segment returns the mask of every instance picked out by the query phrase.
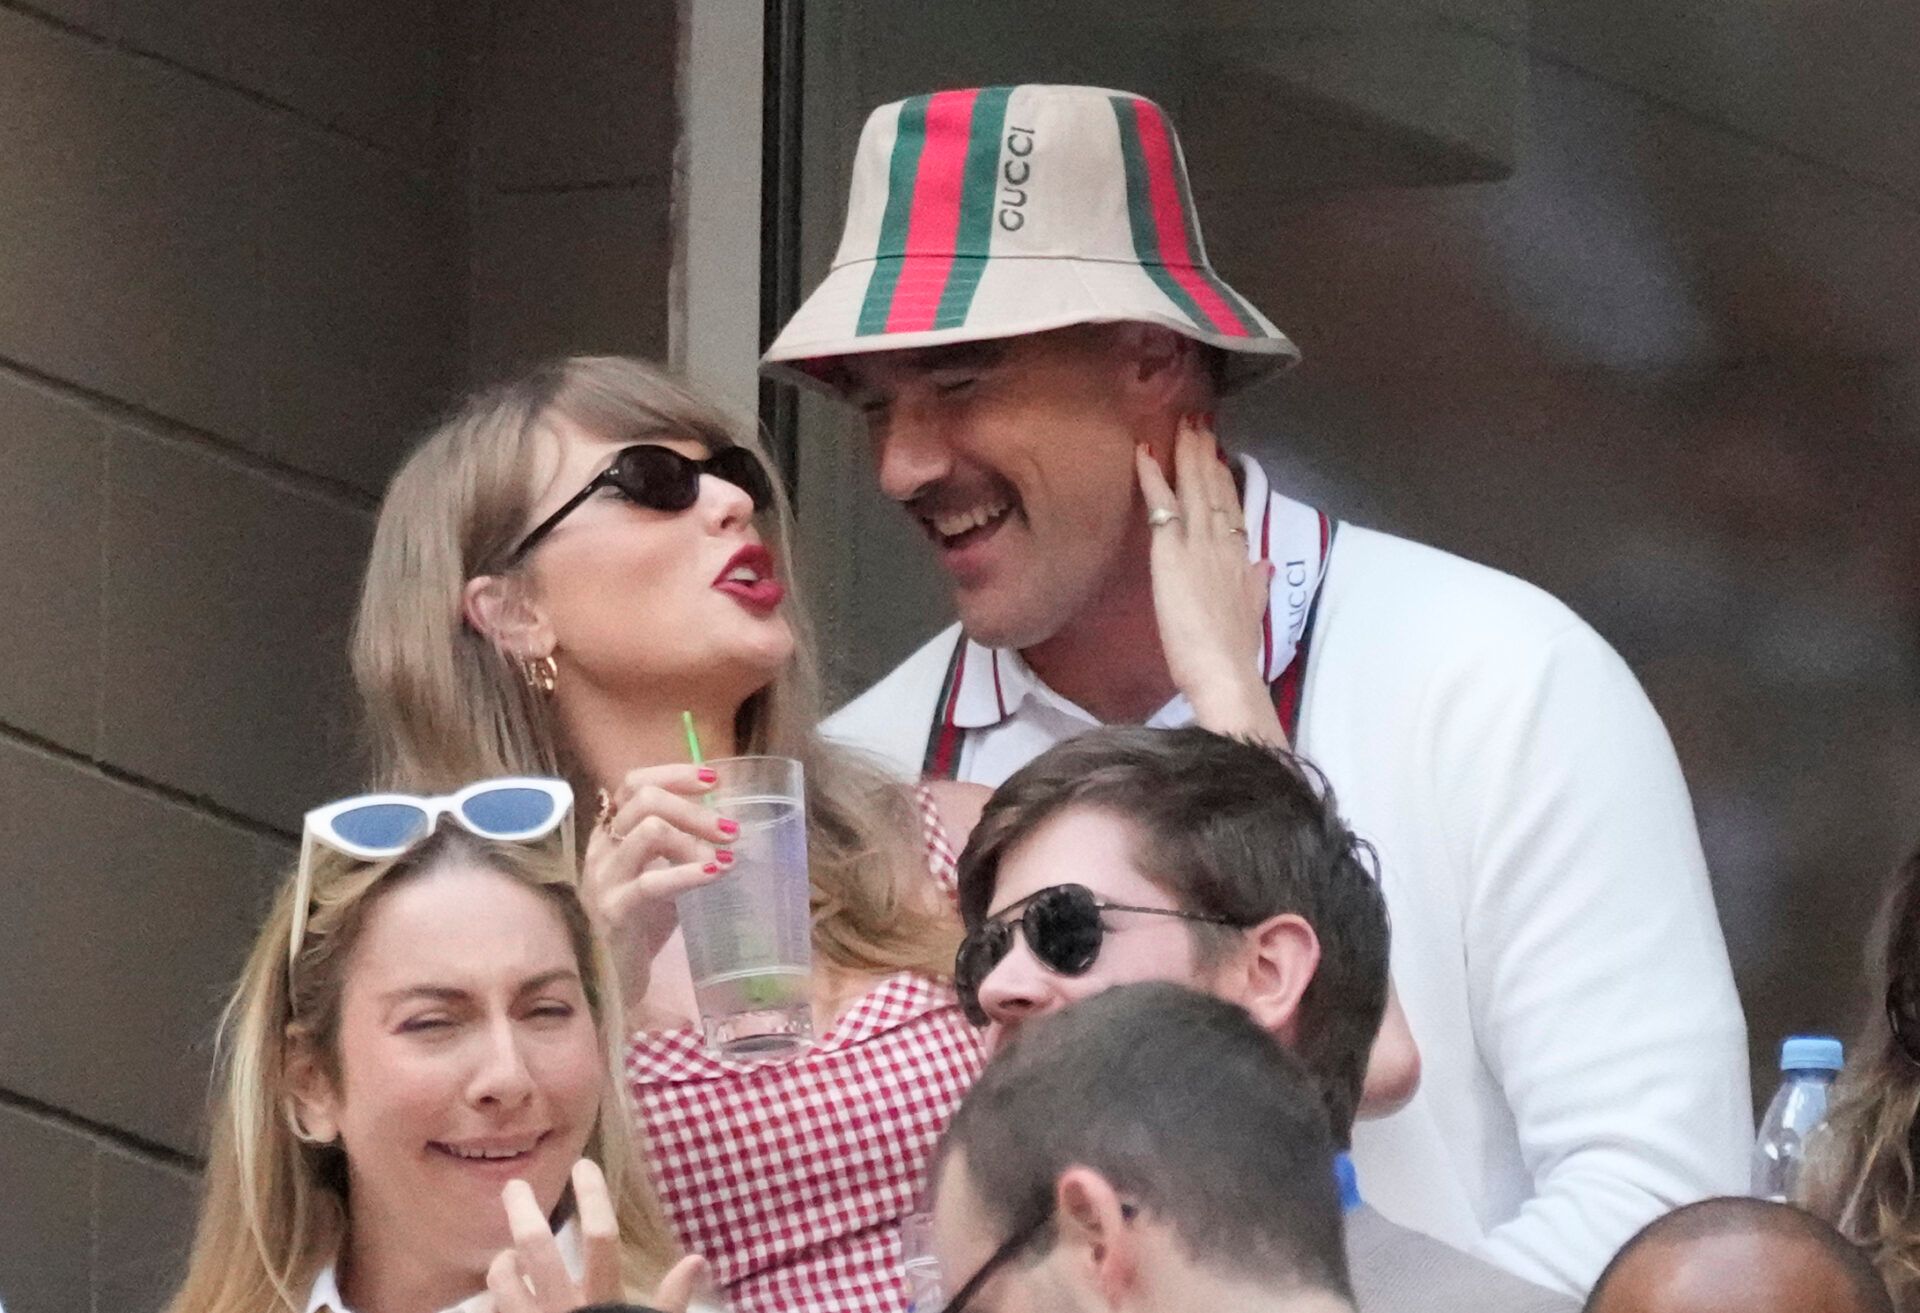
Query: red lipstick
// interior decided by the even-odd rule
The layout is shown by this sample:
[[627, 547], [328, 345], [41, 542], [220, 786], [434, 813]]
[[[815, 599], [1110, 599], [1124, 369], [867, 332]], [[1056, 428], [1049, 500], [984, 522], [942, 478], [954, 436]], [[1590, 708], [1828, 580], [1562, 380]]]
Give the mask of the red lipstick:
[[712, 584], [716, 590], [727, 594], [749, 610], [763, 614], [769, 613], [778, 607], [784, 598], [785, 590], [775, 577], [775, 568], [773, 556], [765, 547], [755, 544], [744, 546], [734, 554]]

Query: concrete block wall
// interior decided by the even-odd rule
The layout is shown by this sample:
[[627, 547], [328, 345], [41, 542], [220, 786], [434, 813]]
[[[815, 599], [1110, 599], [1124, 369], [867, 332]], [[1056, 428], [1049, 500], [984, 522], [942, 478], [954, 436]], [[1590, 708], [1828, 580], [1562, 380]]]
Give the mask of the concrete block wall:
[[622, 353], [664, 360], [668, 353], [672, 236], [671, 194], [678, 120], [673, 86], [679, 61], [678, 0], [581, 0], [561, 7], [537, 0], [493, 0], [484, 19], [473, 116], [473, 201], [471, 359], [476, 376], [489, 379], [530, 361], [559, 354]]
[[554, 7], [513, 0], [0, 0], [0, 795], [0, 1301], [10, 1313], [134, 1313], [158, 1307], [178, 1278], [192, 1221], [213, 1021], [275, 879], [288, 867], [302, 810], [351, 789], [357, 772], [343, 647], [380, 491], [409, 438], [468, 383], [526, 355], [558, 349], [665, 351], [675, 28], [671, 2]]

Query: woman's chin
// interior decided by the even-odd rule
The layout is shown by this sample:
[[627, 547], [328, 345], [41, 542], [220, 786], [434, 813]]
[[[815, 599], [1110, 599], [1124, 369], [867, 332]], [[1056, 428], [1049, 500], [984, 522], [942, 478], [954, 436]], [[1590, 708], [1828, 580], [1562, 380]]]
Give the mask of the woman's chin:
[[780, 632], [751, 636], [712, 653], [703, 666], [703, 678], [717, 689], [724, 684], [728, 694], [742, 702], [776, 682], [792, 663], [795, 647], [790, 633], [783, 628]]
[[740, 657], [743, 663], [762, 673], [766, 682], [770, 682], [786, 670], [793, 660], [796, 648], [793, 634], [783, 618], [776, 616], [770, 621], [757, 626], [757, 632], [747, 636], [741, 647]]

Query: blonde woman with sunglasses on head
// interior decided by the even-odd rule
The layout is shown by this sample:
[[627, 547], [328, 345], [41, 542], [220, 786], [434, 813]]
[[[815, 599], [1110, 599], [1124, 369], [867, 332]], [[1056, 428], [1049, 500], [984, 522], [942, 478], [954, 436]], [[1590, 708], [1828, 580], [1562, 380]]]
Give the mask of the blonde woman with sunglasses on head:
[[309, 814], [298, 869], [277, 896], [223, 1017], [217, 1097], [202, 1207], [187, 1277], [167, 1313], [553, 1313], [592, 1302], [638, 1295], [683, 1308], [700, 1263], [681, 1262], [656, 1204], [629, 1165], [629, 1127], [614, 1068], [620, 1026], [612, 972], [576, 890], [568, 787], [557, 780], [509, 779], [476, 784], [448, 798], [371, 797], [334, 804]]
[[[354, 640], [353, 663], [383, 774], [445, 786], [510, 772], [561, 775], [586, 799], [605, 791], [604, 817], [585, 834], [583, 890], [612, 946], [632, 1022], [626, 1069], [663, 1203], [683, 1244], [712, 1261], [725, 1294], [743, 1313], [800, 1308], [896, 1312], [905, 1302], [898, 1237], [932, 1146], [980, 1063], [980, 1045], [947, 984], [960, 930], [950, 900], [952, 856], [934, 801], [817, 738], [815, 678], [806, 625], [789, 593], [787, 508], [755, 439], [674, 380], [632, 360], [594, 357], [545, 365], [476, 398], [426, 438], [393, 480], [380, 515]], [[813, 1048], [793, 1062], [727, 1062], [705, 1051], [672, 897], [727, 870], [730, 820], [699, 803], [710, 783], [689, 760], [680, 714], [690, 710], [707, 758], [766, 753], [804, 763], [813, 921]]]

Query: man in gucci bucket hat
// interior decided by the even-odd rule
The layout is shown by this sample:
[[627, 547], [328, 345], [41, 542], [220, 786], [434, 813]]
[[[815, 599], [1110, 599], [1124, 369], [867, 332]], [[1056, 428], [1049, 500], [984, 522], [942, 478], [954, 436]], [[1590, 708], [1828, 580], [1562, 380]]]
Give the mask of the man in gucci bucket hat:
[[1223, 589], [1164, 570], [1168, 543], [1243, 543], [1248, 560], [1272, 563], [1264, 610], [1234, 670], [1270, 704], [1289, 741], [1328, 775], [1354, 827], [1376, 847], [1394, 928], [1393, 974], [1424, 1063], [1423, 1085], [1403, 1111], [1357, 1129], [1354, 1157], [1381, 1212], [1549, 1286], [1580, 1293], [1638, 1226], [1679, 1202], [1741, 1189], [1752, 1123], [1742, 1022], [1683, 777], [1662, 725], [1626, 666], [1578, 616], [1531, 585], [1441, 552], [1331, 518], [1278, 492], [1251, 458], [1234, 462], [1234, 495], [1194, 502], [1193, 483], [1215, 467], [1185, 459], [1177, 503], [1159, 477], [1196, 436], [1190, 417], [1298, 357], [1289, 340], [1222, 279], [1207, 260], [1177, 138], [1164, 112], [1141, 97], [1093, 88], [1027, 86], [938, 92], [876, 109], [860, 139], [843, 242], [826, 277], [766, 353], [768, 371], [854, 403], [864, 415], [880, 487], [922, 525], [950, 579], [958, 620], [829, 721], [827, 731], [911, 773], [996, 785], [1048, 746], [1102, 723], [1187, 724], [1197, 711], [1181, 679], [1215, 649], [1198, 616], [1240, 633]]

